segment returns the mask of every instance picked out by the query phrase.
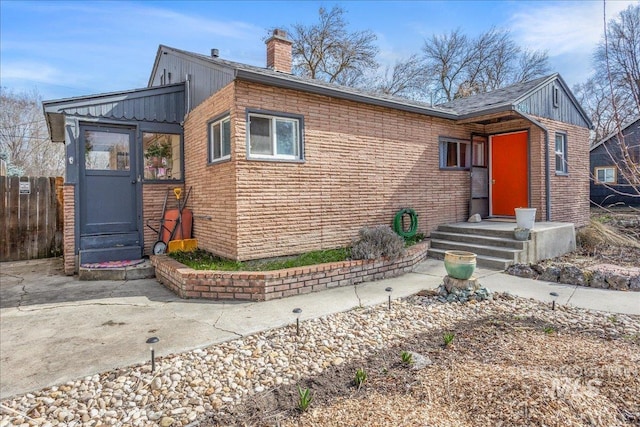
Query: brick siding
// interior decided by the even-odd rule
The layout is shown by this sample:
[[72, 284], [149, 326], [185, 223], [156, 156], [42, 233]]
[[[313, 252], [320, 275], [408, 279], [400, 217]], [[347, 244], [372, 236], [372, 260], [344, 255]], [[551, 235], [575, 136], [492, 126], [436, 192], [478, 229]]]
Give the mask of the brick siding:
[[413, 271], [414, 266], [425, 258], [429, 242], [423, 242], [408, 248], [406, 256], [395, 260], [386, 259], [376, 260], [357, 260], [331, 263], [264, 272], [231, 272], [194, 270], [165, 255], [151, 257], [156, 273], [157, 280], [182, 298], [195, 298], [221, 300], [239, 300], [262, 301], [309, 293], [336, 287], [350, 286], [369, 281], [395, 277]]
[[76, 271], [76, 267], [77, 259], [75, 251], [75, 185], [71, 184], [64, 184], [63, 189], [63, 202], [64, 222], [63, 231], [64, 235], [63, 240], [63, 268], [66, 275], [73, 275]]
[[[440, 170], [439, 165], [439, 137], [444, 136], [469, 140], [472, 132], [492, 134], [528, 129], [530, 141], [530, 206], [538, 208], [537, 221], [545, 220], [545, 202], [544, 132], [527, 120], [517, 119], [486, 125], [457, 123], [453, 121], [244, 81], [234, 81], [191, 112], [185, 126], [185, 177], [188, 186], [193, 186], [192, 204], [195, 216], [194, 233], [201, 248], [231, 259], [246, 260], [296, 254], [314, 250], [348, 246], [361, 227], [391, 223], [396, 212], [402, 207], [413, 207], [418, 214], [418, 231], [427, 235], [441, 224], [467, 220], [470, 194], [468, 170]], [[246, 145], [246, 109], [266, 110], [304, 116], [304, 162], [287, 162], [247, 160]], [[588, 184], [588, 130], [547, 120], [539, 119], [550, 129], [549, 144], [552, 155], [555, 129], [566, 131], [569, 143], [569, 177], [552, 176], [552, 220], [574, 222], [579, 226], [585, 223], [588, 213], [585, 202], [568, 203], [567, 195], [582, 195]], [[231, 161], [207, 165], [207, 122], [225, 112], [231, 115]]]

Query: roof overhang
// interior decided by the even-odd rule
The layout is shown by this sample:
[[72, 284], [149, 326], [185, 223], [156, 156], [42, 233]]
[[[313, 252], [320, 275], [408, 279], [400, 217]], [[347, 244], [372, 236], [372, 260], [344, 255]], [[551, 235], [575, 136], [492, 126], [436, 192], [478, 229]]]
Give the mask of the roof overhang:
[[[177, 84], [115, 92], [54, 100], [43, 101], [42, 105], [46, 122], [50, 137], [53, 142], [65, 142], [65, 126], [66, 116], [87, 117], [78, 111], [91, 107], [120, 103], [124, 101], [138, 100], [142, 102], [152, 97], [174, 94], [178, 94], [185, 91], [184, 83]], [[140, 113], [134, 111], [123, 111], [123, 114], [130, 116], [132, 121]], [[97, 115], [91, 115], [92, 118], [105, 118], [99, 114]], [[181, 120], [183, 114], [179, 114]]]
[[65, 132], [64, 128], [65, 124], [65, 115], [62, 113], [53, 113], [45, 111], [45, 118], [50, 138], [52, 142], [57, 143], [65, 143]]

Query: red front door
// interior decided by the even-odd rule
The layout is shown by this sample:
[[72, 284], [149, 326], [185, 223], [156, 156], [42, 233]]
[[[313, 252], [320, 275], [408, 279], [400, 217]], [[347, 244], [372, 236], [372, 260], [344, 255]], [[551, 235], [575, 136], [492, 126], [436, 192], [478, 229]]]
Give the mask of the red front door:
[[490, 166], [491, 174], [490, 180], [491, 184], [491, 215], [498, 216], [515, 216], [514, 209], [520, 207], [528, 207], [528, 131], [491, 136], [491, 162]]

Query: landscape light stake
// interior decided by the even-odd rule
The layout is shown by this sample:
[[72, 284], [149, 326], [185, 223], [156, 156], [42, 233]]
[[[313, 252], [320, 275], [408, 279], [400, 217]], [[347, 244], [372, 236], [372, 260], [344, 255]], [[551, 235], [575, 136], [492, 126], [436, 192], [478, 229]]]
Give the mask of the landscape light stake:
[[300, 313], [303, 311], [299, 308], [295, 308], [293, 311], [294, 314], [296, 314], [296, 335], [299, 336], [300, 329], [299, 328], [299, 319]]
[[153, 373], [155, 370], [155, 358], [154, 345], [159, 342], [159, 338], [157, 337], [151, 337], [146, 340], [146, 343], [150, 345], [151, 357], [151, 372]]
[[388, 300], [388, 310], [391, 310], [391, 294], [393, 290], [392, 287], [388, 287], [384, 290], [389, 293]]
[[552, 303], [552, 310], [555, 311], [556, 301], [556, 300], [559, 295], [559, 294], [555, 292], [551, 292], [550, 294], [553, 298]]

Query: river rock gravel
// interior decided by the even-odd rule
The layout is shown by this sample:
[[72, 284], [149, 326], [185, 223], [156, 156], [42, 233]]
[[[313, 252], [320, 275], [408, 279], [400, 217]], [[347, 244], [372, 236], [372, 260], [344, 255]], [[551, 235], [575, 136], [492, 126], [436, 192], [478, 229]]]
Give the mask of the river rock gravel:
[[445, 329], [449, 325], [493, 316], [516, 315], [534, 316], [542, 319], [553, 318], [554, 324], [576, 329], [585, 329], [609, 339], [624, 338], [640, 341], [640, 317], [591, 311], [563, 306], [551, 312], [550, 305], [501, 293], [491, 300], [447, 303], [439, 302], [436, 296], [414, 296], [393, 302], [391, 311], [386, 304], [369, 307], [360, 307], [346, 312], [300, 322], [299, 337], [294, 325], [249, 336], [189, 352], [157, 358], [155, 373], [145, 364], [98, 374], [6, 399], [1, 402], [0, 427], [12, 425], [25, 426], [178, 426], [195, 425], [198, 421], [241, 402], [249, 396], [277, 386], [289, 384], [301, 378], [319, 374], [328, 368], [365, 357], [382, 348], [400, 343], [402, 339], [432, 329]]

